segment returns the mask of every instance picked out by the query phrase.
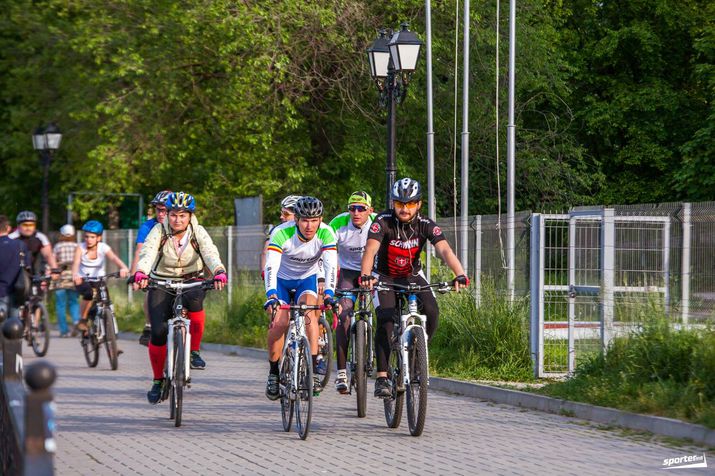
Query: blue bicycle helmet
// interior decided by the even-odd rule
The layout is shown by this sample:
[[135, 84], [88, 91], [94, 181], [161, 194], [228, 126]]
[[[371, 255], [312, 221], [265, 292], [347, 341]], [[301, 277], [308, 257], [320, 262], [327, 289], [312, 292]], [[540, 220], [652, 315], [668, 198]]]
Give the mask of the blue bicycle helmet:
[[90, 220], [83, 225], [82, 229], [83, 231], [100, 235], [103, 233], [103, 225], [99, 221], [95, 220]]
[[166, 200], [165, 205], [168, 211], [187, 211], [193, 213], [195, 210], [195, 199], [191, 194], [181, 191], [177, 192], [172, 192]]

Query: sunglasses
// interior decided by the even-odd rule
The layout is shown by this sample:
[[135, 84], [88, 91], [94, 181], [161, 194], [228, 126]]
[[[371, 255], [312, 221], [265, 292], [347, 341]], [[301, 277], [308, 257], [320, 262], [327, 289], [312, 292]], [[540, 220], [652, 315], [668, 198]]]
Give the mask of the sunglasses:
[[413, 209], [417, 208], [419, 202], [406, 202], [394, 201], [394, 206], [397, 208], [402, 208]]
[[295, 214], [293, 213], [294, 212], [284, 209], [282, 210], [281, 211], [281, 216], [285, 218], [287, 218], [292, 216]]
[[368, 208], [366, 206], [360, 205], [352, 205], [348, 207], [348, 210], [351, 212], [363, 212], [367, 211]]

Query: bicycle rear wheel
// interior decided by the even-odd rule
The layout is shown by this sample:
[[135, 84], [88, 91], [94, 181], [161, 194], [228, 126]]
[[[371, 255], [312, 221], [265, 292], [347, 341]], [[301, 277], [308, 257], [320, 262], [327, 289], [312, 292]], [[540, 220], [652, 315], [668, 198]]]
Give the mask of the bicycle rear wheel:
[[82, 337], [81, 342], [87, 364], [91, 368], [96, 367], [98, 363], [99, 353], [99, 343], [96, 334], [96, 325], [94, 321], [90, 321], [90, 325], [87, 331], [87, 335]]
[[305, 440], [308, 435], [312, 414], [313, 390], [313, 371], [311, 358], [310, 347], [307, 337], [302, 337], [301, 341], [299, 342], [295, 361], [297, 366], [298, 386], [296, 393], [295, 411], [296, 415], [296, 429], [301, 439]]
[[32, 308], [30, 329], [31, 345], [36, 356], [41, 357], [47, 353], [50, 337], [50, 330], [48, 313], [43, 303], [36, 303]]
[[392, 394], [391, 396], [383, 400], [384, 406], [384, 411], [387, 425], [391, 428], [398, 428], [401, 422], [403, 406], [404, 406], [404, 390], [400, 391], [397, 386], [402, 386], [403, 374], [402, 369], [400, 348], [396, 345], [392, 345], [390, 356], [388, 363], [388, 378], [391, 382]]
[[294, 411], [294, 404], [295, 400], [293, 398], [295, 394], [293, 387], [291, 383], [293, 366], [293, 352], [290, 351], [290, 347], [287, 347], [284, 355], [282, 364], [280, 369], [279, 378], [281, 408], [283, 428], [285, 432], [289, 432], [292, 426], [292, 422]]
[[185, 381], [185, 363], [184, 334], [181, 328], [176, 328], [174, 332], [174, 376], [171, 385], [171, 398], [173, 418], [175, 427], [180, 427], [182, 423], [183, 395], [183, 389]]
[[105, 307], [102, 318], [104, 323], [105, 331], [105, 345], [110, 364], [111, 370], [116, 370], [118, 367], [118, 352], [116, 334], [114, 324], [114, 313], [110, 307]]
[[413, 328], [410, 338], [411, 344], [408, 355], [408, 367], [410, 371], [410, 382], [406, 390], [407, 398], [407, 412], [409, 429], [412, 436], [420, 436], [423, 431], [427, 412], [428, 368], [425, 337], [423, 330]]
[[355, 326], [354, 351], [355, 355], [355, 368], [354, 381], [356, 390], [357, 404], [357, 413], [359, 418], [363, 418], [366, 416], [367, 396], [367, 374], [366, 351], [366, 346], [367, 326], [366, 322], [362, 320], [358, 320]]
[[[318, 353], [323, 359], [325, 366], [325, 374], [321, 376], [321, 388], [325, 389], [329, 382], [331, 374], [333, 359], [333, 350], [334, 346], [332, 329], [324, 315], [321, 315], [319, 322], [319, 346]], [[337, 314], [333, 317], [337, 320]]]

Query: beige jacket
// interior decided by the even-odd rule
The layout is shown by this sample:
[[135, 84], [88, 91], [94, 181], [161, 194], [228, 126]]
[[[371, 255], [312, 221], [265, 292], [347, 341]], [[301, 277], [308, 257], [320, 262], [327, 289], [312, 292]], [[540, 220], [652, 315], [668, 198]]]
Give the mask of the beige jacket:
[[[179, 278], [185, 275], [202, 271], [205, 266], [215, 274], [220, 270], [226, 270], [220, 259], [218, 250], [208, 233], [198, 222], [194, 214], [192, 215], [189, 228], [186, 233], [188, 241], [183, 251], [179, 257], [171, 239], [167, 239], [163, 248], [163, 254], [156, 270], [152, 270], [159, 255], [159, 248], [163, 233], [170, 234], [168, 219], [162, 224], [157, 223], [152, 229], [148, 235], [140, 252], [137, 270], [156, 278]], [[204, 262], [203, 262], [190, 242], [192, 230], [195, 234]]]

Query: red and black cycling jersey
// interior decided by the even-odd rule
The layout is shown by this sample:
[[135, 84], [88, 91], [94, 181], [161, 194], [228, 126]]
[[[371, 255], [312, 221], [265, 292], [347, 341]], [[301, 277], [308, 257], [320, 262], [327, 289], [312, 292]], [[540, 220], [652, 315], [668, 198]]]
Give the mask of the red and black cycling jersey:
[[445, 239], [442, 230], [433, 220], [422, 216], [418, 213], [411, 222], [401, 223], [393, 211], [385, 211], [376, 217], [370, 228], [368, 239], [378, 240], [381, 244], [377, 256], [374, 269], [381, 275], [398, 278], [417, 274], [421, 269], [420, 254], [428, 239], [433, 245]]

